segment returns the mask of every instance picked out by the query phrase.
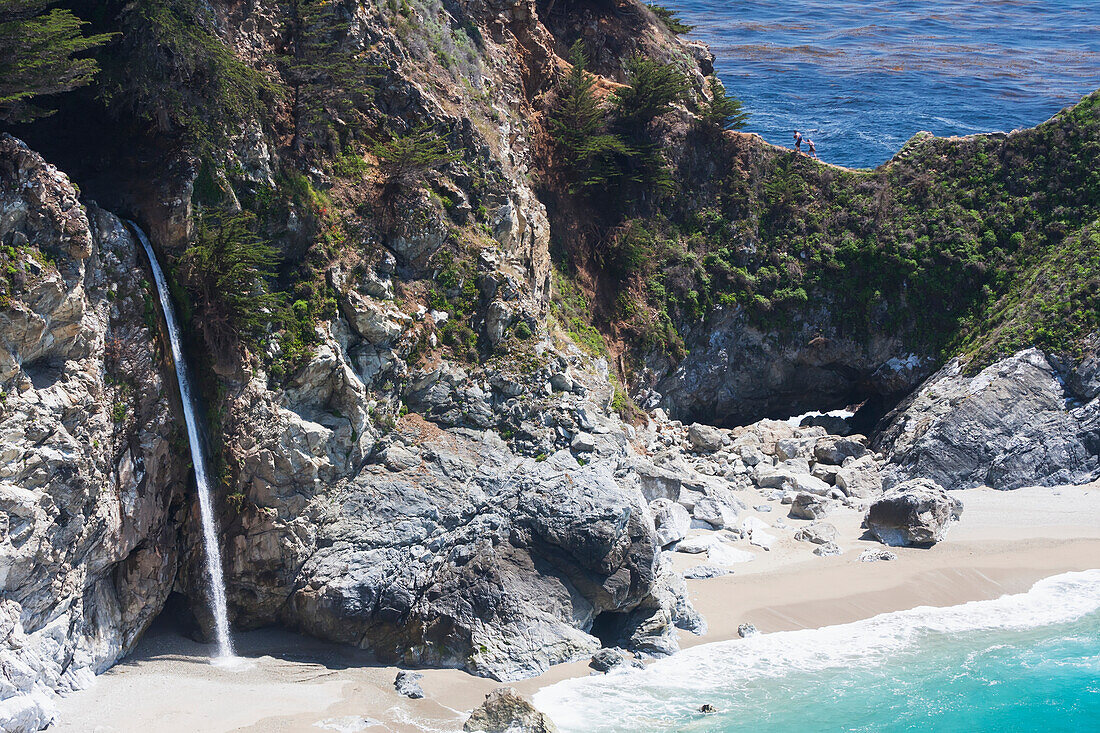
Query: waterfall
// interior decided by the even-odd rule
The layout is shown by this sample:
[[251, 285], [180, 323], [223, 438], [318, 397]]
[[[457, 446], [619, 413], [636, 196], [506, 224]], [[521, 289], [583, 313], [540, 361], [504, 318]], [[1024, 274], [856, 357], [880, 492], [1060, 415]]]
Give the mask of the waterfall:
[[198, 493], [211, 608], [215, 621], [216, 638], [218, 645], [218, 656], [224, 658], [233, 657], [234, 653], [229, 633], [225, 584], [215, 521], [211, 489], [195, 411], [195, 403], [181, 345], [181, 335], [167, 282], [154, 252], [144, 232], [133, 222], [127, 222], [143, 246], [151, 267], [166, 323], [185, 419]]

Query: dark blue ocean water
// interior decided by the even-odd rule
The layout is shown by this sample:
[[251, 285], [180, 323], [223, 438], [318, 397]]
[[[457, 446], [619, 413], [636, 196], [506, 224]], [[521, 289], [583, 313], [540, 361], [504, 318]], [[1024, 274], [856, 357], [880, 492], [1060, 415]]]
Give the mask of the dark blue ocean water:
[[698, 26], [688, 37], [706, 41], [718, 57], [717, 72], [730, 91], [741, 98], [752, 115], [748, 131], [760, 133], [767, 141], [790, 146], [793, 129], [800, 129], [816, 142], [819, 155], [830, 162], [855, 167], [871, 167], [887, 161], [916, 131], [927, 130], [941, 136], [1031, 127], [1100, 86], [1100, 0], [666, 0], [659, 3], [679, 11], [684, 22]]

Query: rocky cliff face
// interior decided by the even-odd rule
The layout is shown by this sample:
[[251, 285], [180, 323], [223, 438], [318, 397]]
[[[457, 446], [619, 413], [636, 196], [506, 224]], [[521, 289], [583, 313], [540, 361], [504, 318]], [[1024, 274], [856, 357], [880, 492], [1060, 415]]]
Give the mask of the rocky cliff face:
[[[659, 655], [676, 650], [676, 629], [699, 630], [702, 624], [660, 556], [692, 518], [728, 530], [737, 516], [736, 489], [791, 504], [791, 518], [810, 519], [878, 497], [886, 481], [929, 476], [946, 487], [1088, 480], [1097, 475], [1097, 356], [1075, 365], [1028, 350], [970, 378], [952, 361], [900, 406], [875, 447], [769, 421], [733, 431], [640, 416], [632, 426], [621, 382], [629, 360], [644, 406], [726, 426], [883, 397], [896, 400], [931, 374], [939, 354], [920, 332], [920, 314], [932, 296], [910, 287], [913, 247], [940, 251], [907, 229], [890, 271], [864, 289], [859, 266], [892, 213], [890, 191], [936, 191], [902, 165], [880, 175], [836, 170], [794, 158], [747, 135], [700, 131], [692, 114], [680, 106], [654, 123], [685, 194], [661, 204], [696, 223], [682, 249], [647, 202], [634, 213], [644, 229], [653, 223], [652, 281], [588, 270], [592, 302], [611, 337], [665, 322], [687, 352], [634, 345], [613, 365], [574, 344], [575, 324], [549, 318], [551, 225], [560, 249], [577, 255], [605, 214], [555, 191], [545, 117], [570, 44], [585, 40], [602, 94], [624, 81], [623, 59], [636, 51], [679, 65], [697, 97], [713, 59], [705, 49], [679, 42], [637, 2], [486, 0], [333, 3], [324, 48], [370, 65], [372, 95], [348, 109], [327, 97], [312, 128], [288, 100], [301, 89], [286, 49], [294, 20], [281, 2], [201, 3], [210, 40], [287, 92], [271, 97], [269, 114], [243, 121], [214, 154], [174, 146], [170, 110], [157, 110], [153, 149], [171, 162], [113, 181], [170, 261], [196, 241], [196, 222], [211, 211], [253, 214], [254, 233], [277, 249], [282, 264], [272, 284], [290, 306], [255, 339], [208, 351], [200, 302], [190, 325], [210, 419], [231, 620], [239, 630], [275, 623], [372, 650], [384, 661], [460, 667], [509, 681], [611, 645]], [[79, 197], [69, 180], [11, 137], [0, 141], [0, 257], [6, 269], [0, 322], [0, 488], [3, 669], [0, 709], [12, 729], [34, 729], [49, 720], [49, 691], [78, 685], [127, 651], [174, 589], [187, 594], [200, 624], [209, 625], [201, 592], [201, 555], [170, 371], [161, 362], [156, 313], [132, 239], [116, 218]], [[406, 140], [426, 128], [451, 152], [394, 193], [379, 172], [386, 164], [370, 140]], [[960, 255], [947, 266], [952, 292], [970, 292], [981, 268]], [[609, 310], [641, 289], [667, 297], [660, 309]], [[846, 227], [838, 248], [800, 246], [834, 225]], [[769, 533], [751, 526], [729, 530], [764, 547]], [[975, 158], [993, 148], [985, 138], [957, 144]], [[820, 211], [810, 191], [845, 190]], [[949, 158], [935, 142], [927, 160]]]
[[81, 201], [67, 177], [10, 136], [0, 137], [0, 241], [4, 245], [5, 301], [0, 318], [0, 430], [0, 587], [0, 729], [32, 731], [50, 722], [53, 691], [81, 687], [127, 652], [159, 611], [175, 581], [178, 552], [176, 524], [181, 520], [186, 465], [176, 446], [180, 435], [169, 403], [173, 386], [163, 383], [156, 331], [146, 322], [155, 323], [134, 241], [117, 218]]
[[1082, 484], [1100, 478], [1100, 405], [1095, 388], [1097, 376], [1095, 351], [1077, 366], [1064, 371], [1053, 365], [1051, 358], [1036, 349], [1026, 350], [993, 364], [976, 375], [968, 377], [955, 359], [926, 381], [889, 416], [888, 424], [876, 440], [889, 457], [888, 484], [918, 477], [929, 477], [948, 490], [986, 486], [998, 489], [1012, 489], [1034, 485]]

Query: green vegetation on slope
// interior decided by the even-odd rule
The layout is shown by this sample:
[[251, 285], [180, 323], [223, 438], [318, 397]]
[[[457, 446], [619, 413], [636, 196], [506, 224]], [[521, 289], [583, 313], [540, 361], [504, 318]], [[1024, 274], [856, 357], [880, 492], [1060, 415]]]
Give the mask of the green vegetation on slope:
[[[1088, 255], [1100, 210], [1100, 92], [1041, 126], [1007, 136], [979, 136], [957, 139], [913, 138], [890, 164], [871, 172], [840, 169], [745, 138], [725, 138], [725, 144], [692, 154], [690, 138], [678, 177], [703, 183], [689, 195], [680, 196], [655, 215], [629, 217], [612, 232], [603, 258], [620, 283], [619, 315], [627, 332], [641, 345], [678, 352], [675, 330], [663, 340], [652, 328], [665, 317], [678, 324], [692, 323], [717, 306], [742, 308], [752, 323], [782, 329], [810, 322], [842, 335], [899, 334], [914, 344], [947, 355], [962, 353], [978, 356], [975, 366], [1031, 342], [1068, 354], [1096, 320], [1095, 263]], [[717, 169], [721, 175], [708, 181], [706, 171]]]

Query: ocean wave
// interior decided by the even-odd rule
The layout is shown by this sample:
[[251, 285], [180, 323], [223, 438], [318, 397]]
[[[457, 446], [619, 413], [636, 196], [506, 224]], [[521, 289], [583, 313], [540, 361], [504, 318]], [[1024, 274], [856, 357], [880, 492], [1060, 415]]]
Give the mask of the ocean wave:
[[764, 634], [746, 639], [702, 645], [638, 669], [564, 681], [538, 691], [533, 701], [565, 731], [654, 730], [683, 717], [686, 702], [727, 696], [741, 684], [793, 674], [882, 666], [921, 643], [949, 640], [966, 633], [989, 631], [1023, 631], [1074, 622], [1100, 610], [1100, 569], [1063, 574], [1039, 581], [1026, 593], [948, 607], [919, 607], [851, 623], [814, 629]]

